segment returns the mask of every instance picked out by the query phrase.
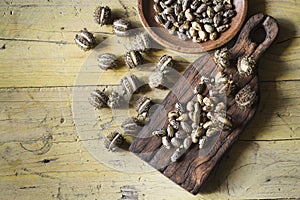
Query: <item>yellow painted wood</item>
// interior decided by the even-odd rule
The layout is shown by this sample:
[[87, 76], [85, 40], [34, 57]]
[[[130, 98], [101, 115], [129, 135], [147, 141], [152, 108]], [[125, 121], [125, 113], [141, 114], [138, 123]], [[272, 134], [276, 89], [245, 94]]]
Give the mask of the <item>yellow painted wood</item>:
[[[124, 185], [132, 185], [136, 187], [142, 199], [184, 199], [245, 198], [265, 198], [296, 197], [299, 192], [298, 172], [300, 168], [299, 163], [299, 140], [300, 136], [299, 125], [299, 94], [292, 88], [299, 88], [300, 84], [296, 81], [290, 82], [262, 83], [261, 90], [271, 89], [270, 91], [262, 95], [260, 107], [258, 113], [251, 124], [220, 164], [205, 188], [206, 193], [194, 197], [167, 179], [158, 172], [152, 171], [145, 173], [132, 173], [125, 167], [116, 166], [124, 171], [117, 170], [108, 162], [99, 161], [92, 157], [91, 147], [85, 147], [81, 138], [78, 134], [78, 125], [74, 123], [74, 118], [85, 119], [88, 115], [91, 119], [96, 116], [83, 109], [78, 116], [73, 116], [72, 105], [86, 100], [88, 93], [92, 88], [88, 87], [75, 88], [76, 92], [83, 94], [81, 99], [73, 99], [74, 88], [65, 87], [59, 88], [43, 88], [1, 89], [1, 110], [5, 111], [0, 114], [1, 132], [0, 186], [5, 197], [13, 194], [17, 197], [23, 196], [29, 199], [36, 193], [45, 193], [47, 198], [60, 196], [64, 199], [82, 197], [104, 199], [120, 199], [120, 187]], [[99, 125], [109, 122], [111, 117], [109, 110], [103, 110], [102, 113], [106, 113]], [[45, 146], [42, 140], [50, 143], [50, 148], [41, 149]], [[112, 152], [110, 161], [113, 162], [114, 157]], [[160, 187], [164, 192], [158, 193]], [[85, 127], [86, 131], [93, 127]], [[280, 93], [275, 92], [279, 87]], [[127, 152], [130, 157], [135, 156]], [[46, 159], [50, 163], [44, 163]], [[155, 94], [148, 94], [155, 97]]]
[[[259, 70], [261, 82], [261, 93], [260, 106], [254, 119], [216, 168], [200, 194], [193, 196], [144, 163], [129, 152], [110, 153], [94, 150], [103, 145], [103, 136], [113, 129], [118, 129], [121, 118], [130, 115], [123, 110], [117, 113], [122, 116], [111, 123], [116, 114], [107, 109], [95, 112], [87, 102], [88, 94], [99, 85], [109, 84], [108, 90], [118, 84], [121, 78], [131, 72], [136, 74], [145, 82], [159, 57], [166, 53], [172, 55], [177, 62], [176, 70], [181, 71], [199, 55], [184, 55], [166, 50], [157, 50], [144, 54], [147, 65], [141, 70], [137, 69], [129, 71], [122, 62], [118, 70], [101, 72], [97, 65], [96, 55], [105, 52], [114, 52], [121, 58], [129, 41], [123, 39], [120, 46], [111, 32], [111, 26], [98, 27], [93, 21], [92, 14], [97, 5], [109, 5], [118, 16], [130, 19], [135, 27], [141, 27], [136, 10], [136, 1], [128, 0], [101, 1], [75, 0], [70, 1], [56, 0], [45, 1], [37, 0], [0, 1], [0, 152], [0, 199], [50, 199], [119, 199], [123, 196], [119, 188], [128, 185], [136, 188], [139, 199], [181, 199], [243, 199], [300, 198], [300, 188], [299, 176], [300, 166], [299, 150], [300, 130], [300, 98], [299, 91], [300, 87], [299, 36], [300, 29], [299, 2], [292, 0], [277, 1], [273, 0], [257, 0], [249, 1], [248, 16], [260, 12], [271, 15], [279, 21], [280, 32], [275, 42], [259, 63]], [[74, 34], [84, 27], [95, 33], [97, 39], [103, 46], [89, 52], [82, 51], [74, 43]], [[158, 103], [168, 91], [155, 90], [144, 94], [151, 96]], [[129, 113], [135, 115], [132, 108]], [[123, 162], [129, 159], [131, 163]]]
[[[36, 1], [23, 3], [19, 2], [6, 3], [3, 0], [0, 7], [0, 12], [3, 16], [0, 19], [1, 26], [0, 29], [0, 48], [5, 44], [6, 49], [1, 51], [0, 58], [2, 64], [0, 70], [0, 84], [2, 87], [51, 86], [70, 86], [74, 85], [75, 79], [82, 66], [86, 61], [90, 53], [81, 51], [74, 43], [74, 37], [77, 32], [85, 27], [96, 34], [99, 43], [105, 41], [105, 38], [112, 36], [111, 31], [111, 26], [98, 27], [94, 22], [92, 16], [95, 8], [99, 3], [95, 2], [91, 3], [85, 1], [83, 2], [72, 1], [68, 3], [61, 1], [54, 1], [46, 2]], [[288, 0], [286, 1], [269, 1], [263, 2], [257, 0], [255, 1], [249, 1], [249, 16], [258, 12], [263, 12], [271, 15], [278, 20], [281, 30], [277, 39], [273, 46], [262, 59], [260, 65], [260, 70], [261, 80], [273, 81], [276, 80], [293, 80], [298, 79], [299, 70], [298, 57], [300, 49], [299, 40], [299, 31], [300, 18], [298, 14], [300, 11], [297, 1]], [[133, 22], [134, 27], [141, 27], [137, 14], [134, 1], [127, 0], [122, 3], [126, 8], [128, 14], [128, 18], [119, 1], [103, 1], [103, 5], [110, 5], [114, 11], [120, 13], [120, 15], [129, 19]], [[117, 77], [122, 77], [124, 73], [117, 71]], [[107, 51], [107, 48], [99, 49], [98, 53]], [[94, 77], [100, 72], [97, 70], [93, 70]]]

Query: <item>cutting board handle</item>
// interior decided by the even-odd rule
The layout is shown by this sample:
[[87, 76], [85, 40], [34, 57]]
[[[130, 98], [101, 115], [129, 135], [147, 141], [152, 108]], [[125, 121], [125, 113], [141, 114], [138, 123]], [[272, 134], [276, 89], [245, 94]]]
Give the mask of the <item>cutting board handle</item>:
[[[257, 61], [260, 57], [268, 48], [272, 43], [276, 37], [278, 33], [279, 29], [278, 25], [275, 19], [270, 16], [262, 14], [256, 14], [249, 19], [241, 31], [237, 40], [235, 44], [230, 50], [232, 54], [235, 57], [240, 57], [245, 55], [252, 56], [255, 61]], [[251, 40], [251, 34], [258, 30], [259, 28], [263, 28], [265, 33], [265, 37], [263, 41], [257, 43]]]

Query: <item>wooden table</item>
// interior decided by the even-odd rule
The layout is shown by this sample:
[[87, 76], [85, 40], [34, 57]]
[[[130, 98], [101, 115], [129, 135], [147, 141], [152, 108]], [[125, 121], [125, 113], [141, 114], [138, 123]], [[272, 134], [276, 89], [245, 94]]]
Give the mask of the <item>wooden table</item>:
[[[232, 148], [224, 157], [213, 172], [201, 194], [193, 196], [166, 178], [158, 172], [150, 170], [142, 161], [132, 158], [138, 166], [144, 166], [147, 173], [140, 169], [135, 172], [126, 171], [126, 163], [119, 163], [111, 152], [111, 161], [99, 162], [84, 143], [87, 139], [83, 139], [78, 133], [82, 128], [89, 129], [88, 125], [79, 128], [75, 120], [81, 117], [95, 117], [93, 113], [84, 112], [74, 115], [73, 103], [84, 101], [84, 99], [74, 99], [74, 91], [85, 93], [94, 87], [88, 76], [96, 78], [101, 74], [101, 84], [115, 85], [129, 70], [124, 66], [118, 70], [103, 72], [96, 70], [85, 74], [87, 80], [78, 83], [78, 77], [91, 52], [83, 52], [74, 43], [74, 35], [84, 27], [95, 33], [99, 42], [112, 37], [111, 26], [98, 27], [94, 22], [92, 14], [101, 1], [74, 0], [70, 1], [54, 0], [43, 1], [39, 0], [13, 1], [4, 0], [0, 2], [0, 97], [1, 104], [0, 125], [0, 199], [119, 199], [124, 195], [130, 194], [141, 199], [227, 199], [300, 198], [300, 81], [300, 45], [299, 34], [300, 30], [299, 1], [295, 0], [250, 0], [248, 16], [261, 12], [268, 14], [277, 19], [281, 30], [274, 44], [261, 59], [259, 71], [261, 82], [261, 99], [259, 109], [254, 119]], [[131, 0], [104, 0], [101, 4], [110, 6], [115, 13], [131, 20], [134, 27], [141, 27], [136, 9], [136, 2]], [[145, 60], [154, 62], [168, 50], [160, 50], [147, 55]], [[101, 115], [101, 123], [109, 122], [111, 115], [107, 109], [107, 115]], [[106, 163], [113, 163], [125, 170], [117, 170]], [[182, 72], [188, 63], [182, 61], [179, 68]], [[175, 54], [174, 59], [180, 61], [183, 57]], [[157, 98], [167, 92], [155, 93]], [[126, 157], [134, 157], [131, 153], [125, 152]], [[112, 47], [104, 46], [103, 51]]]

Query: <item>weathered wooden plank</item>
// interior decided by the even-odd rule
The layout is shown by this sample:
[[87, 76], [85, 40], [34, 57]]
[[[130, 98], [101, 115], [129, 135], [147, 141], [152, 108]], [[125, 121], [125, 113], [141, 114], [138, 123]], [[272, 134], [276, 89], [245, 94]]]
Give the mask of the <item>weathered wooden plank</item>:
[[[79, 84], [84, 85], [97, 84], [100, 75], [101, 77], [101, 84], [118, 84], [121, 78], [127, 73], [134, 72], [134, 70], [128, 70], [124, 63], [120, 62], [120, 67], [115, 70], [101, 71], [97, 65], [97, 55], [107, 52], [112, 52], [119, 56], [120, 61], [122, 61], [122, 57], [126, 51], [125, 47], [119, 45], [119, 50], [115, 52], [108, 48], [104, 49], [100, 48], [92, 52], [84, 52], [73, 44], [38, 43], [34, 43], [18, 41], [10, 41], [6, 45], [6, 49], [2, 50], [0, 56], [1, 61], [0, 76], [0, 83], [1, 87], [25, 87], [30, 86], [34, 87], [47, 86], [70, 86], [75, 85], [78, 78], [82, 79]], [[259, 64], [259, 73], [262, 81], [298, 80], [298, 75], [300, 72], [298, 55], [300, 50], [300, 45], [292, 47], [284, 55], [280, 55], [283, 43], [273, 45], [270, 49], [270, 52], [265, 54], [262, 58]], [[144, 54], [145, 59], [145, 63], [148, 67], [139, 69], [145, 69], [145, 76], [149, 71], [154, 70], [155, 62], [166, 52], [162, 51], [154, 51], [149, 54]], [[173, 55], [174, 60], [181, 62], [190, 62], [194, 61], [195, 56], [188, 56], [168, 51], [168, 54]], [[185, 63], [181, 63], [175, 67], [181, 71], [189, 64]], [[118, 42], [113, 39], [107, 42]], [[296, 39], [295, 44], [300, 40]], [[116, 77], [113, 79], [110, 77]]]
[[[81, 147], [79, 143], [74, 142], [66, 146], [61, 143], [44, 155], [37, 156], [18, 148], [18, 144], [9, 143], [1, 145], [2, 158], [0, 159], [1, 165], [1, 172], [6, 170], [5, 174], [1, 173], [0, 178], [1, 197], [22, 196], [26, 199], [32, 198], [37, 194], [44, 193], [46, 199], [57, 198], [60, 194], [62, 199], [74, 198], [78, 195], [90, 198], [96, 195], [101, 199], [115, 199], [120, 198], [120, 187], [126, 185], [134, 186], [138, 192], [141, 198], [152, 199], [225, 199], [232, 198], [243, 199], [266, 198], [288, 198], [297, 197], [299, 193], [299, 172], [300, 168], [298, 154], [299, 156], [299, 139], [294, 141], [264, 142], [248, 142], [238, 141], [229, 152], [226, 157], [222, 160], [206, 185], [203, 189], [203, 193], [196, 196], [191, 195], [167, 179], [157, 172], [137, 173], [129, 173], [125, 171], [117, 171], [108, 168], [104, 165], [97, 162]], [[74, 152], [71, 157], [66, 151]], [[15, 156], [19, 157], [18, 161], [13, 160]], [[76, 148], [80, 148], [81, 154], [77, 152]], [[46, 159], [51, 159], [56, 158], [51, 161], [45, 162]], [[56, 148], [60, 149], [60, 153], [56, 152]], [[70, 157], [74, 159], [65, 159]]]
[[[28, 1], [24, 3], [20, 1], [15, 1], [10, 4], [4, 2], [0, 8], [5, 15], [1, 18], [0, 37], [0, 46], [4, 48], [1, 51], [0, 58], [2, 62], [0, 70], [0, 86], [5, 87], [48, 86], [72, 86], [74, 83], [83, 63], [88, 59], [89, 52], [83, 52], [75, 45], [73, 40], [76, 32], [85, 26], [90, 30], [95, 32], [100, 43], [103, 39], [111, 36], [111, 26], [106, 26], [99, 28], [93, 21], [92, 16], [93, 8], [99, 3], [78, 2], [64, 3], [60, 1], [50, 2], [32, 2]], [[261, 80], [271, 81], [278, 80], [298, 80], [299, 68], [299, 60], [298, 56], [300, 49], [298, 31], [299, 27], [295, 25], [300, 23], [300, 20], [297, 14], [299, 11], [299, 6], [295, 6], [295, 2], [290, 0], [286, 1], [268, 2], [264, 3], [258, 1], [250, 1], [249, 16], [258, 12], [257, 4], [259, 7], [260, 11], [270, 14], [278, 20], [281, 30], [275, 43], [268, 53], [263, 56], [260, 65], [260, 74]], [[140, 27], [134, 6], [135, 2], [127, 0], [122, 2], [129, 11], [129, 18], [135, 23], [134, 27]], [[125, 68], [117, 70], [113, 74], [109, 72], [102, 76], [105, 83], [110, 81], [113, 85], [118, 82], [110, 79], [111, 75], [121, 78], [123, 73], [128, 70]], [[105, 2], [118, 12], [124, 13], [120, 5], [119, 1], [107, 1]], [[97, 76], [98, 70], [95, 69], [90, 72], [90, 76]], [[110, 51], [107, 45], [102, 51]], [[285, 11], [293, 7], [286, 16]], [[15, 9], [11, 15], [8, 13]], [[81, 6], [80, 14], [77, 13]]]
[[[57, 88], [48, 88], [0, 89], [0, 95], [1, 109], [0, 118], [2, 137], [2, 141], [12, 141], [20, 136], [30, 134], [40, 133], [40, 129], [44, 129], [44, 133], [48, 129], [58, 135], [63, 133], [70, 136], [70, 140], [74, 140], [74, 130], [73, 117], [89, 120], [94, 120], [96, 113], [90, 105], [87, 100], [91, 91], [97, 87], [61, 87]], [[240, 136], [244, 140], [276, 140], [300, 138], [299, 120], [300, 118], [300, 108], [298, 103], [299, 99], [299, 94], [296, 89], [300, 87], [299, 81], [289, 81], [287, 82], [265, 82], [261, 83], [261, 98], [259, 107], [256, 115], [245, 132]], [[144, 94], [150, 96], [158, 103], [164, 98], [168, 91], [159, 92], [156, 90]], [[109, 109], [104, 109], [99, 113], [103, 112], [100, 125], [111, 121], [112, 114]], [[83, 104], [87, 109], [73, 111], [70, 102]], [[73, 98], [73, 92], [80, 94]], [[12, 130], [16, 133], [16, 136], [10, 134]], [[124, 116], [129, 115], [125, 109]], [[13, 125], [17, 122], [18, 126]], [[26, 134], [21, 133], [26, 131]]]
[[[116, 172], [107, 162], [99, 162], [91, 156], [90, 148], [84, 147], [83, 142], [77, 134], [74, 123], [70, 102], [85, 102], [91, 88], [87, 87], [72, 88], [68, 87], [48, 88], [1, 89], [0, 99], [1, 103], [1, 133], [0, 185], [3, 197], [12, 196], [30, 198], [35, 194], [45, 193], [48, 198], [72, 198], [81, 197], [92, 198], [94, 194], [99, 198], [120, 198], [120, 187], [129, 184], [135, 186], [140, 196], [150, 199], [176, 199], [255, 198], [265, 198], [298, 197], [299, 183], [295, 180], [299, 171], [298, 143], [300, 134], [298, 121], [300, 108], [298, 108], [299, 93], [293, 88], [299, 88], [299, 83], [295, 81], [281, 82], [262, 83], [262, 96], [260, 109], [249, 130], [242, 134], [241, 140], [236, 143], [227, 155], [213, 174], [204, 193], [195, 197], [191, 196], [157, 172], [137, 173], [129, 173], [124, 166], [119, 167], [126, 171]], [[92, 118], [96, 116], [83, 110], [79, 118]], [[73, 99], [73, 88], [83, 95], [78, 99]], [[42, 147], [50, 138], [52, 142], [49, 149]], [[110, 116], [108, 110], [102, 123], [109, 121]], [[81, 127], [87, 130], [93, 127]], [[156, 192], [163, 189], [164, 193]], [[100, 187], [100, 192], [96, 189]]]
[[[69, 44], [61, 45], [53, 43], [33, 43], [17, 41], [10, 41], [5, 50], [1, 51], [0, 57], [2, 61], [0, 71], [0, 87], [34, 87], [57, 86], [89, 85], [104, 84], [118, 84], [123, 76], [129, 73], [134, 73], [138, 74], [148, 82], [148, 76], [155, 67], [157, 60], [166, 52], [158, 50], [143, 55], [145, 66], [142, 66], [135, 70], [128, 70], [123, 61], [123, 56], [127, 50], [125, 45], [129, 46], [129, 39], [118, 39], [114, 38], [107, 40], [98, 47], [92, 52], [85, 52], [78, 48], [73, 44]], [[98, 66], [97, 55], [107, 52], [114, 53], [120, 59], [119, 66], [116, 70], [111, 70], [103, 71]], [[184, 57], [177, 53], [168, 51], [174, 58], [177, 62], [176, 69], [182, 71], [187, 66], [187, 62], [193, 60], [195, 56], [190, 56]], [[120, 41], [124, 43], [117, 44]], [[102, 46], [106, 47], [103, 50]]]
[[[114, 1], [105, 0], [100, 2], [82, 1], [44, 1], [36, 0], [38, 1], [12, 1], [7, 3], [3, 0], [0, 5], [0, 12], [2, 15], [1, 21], [2, 27], [1, 36], [5, 38], [23, 38], [45, 40], [49, 40], [49, 35], [53, 39], [58, 41], [62, 40], [62, 33], [72, 31], [77, 31], [84, 27], [96, 31], [111, 32], [111, 26], [106, 26], [99, 28], [93, 20], [93, 12], [98, 5], [106, 5], [110, 6], [117, 17], [127, 17], [133, 22], [135, 27], [141, 27], [136, 9], [136, 2], [128, 0]], [[250, 16], [259, 12], [266, 13], [278, 19], [284, 27], [290, 30], [295, 28], [295, 31], [300, 28], [295, 25], [300, 23], [299, 17], [295, 17], [299, 11], [299, 7], [297, 2], [292, 0], [278, 1], [270, 1], [262, 2], [258, 0], [249, 1], [249, 16]], [[296, 33], [293, 32], [288, 32], [287, 34], [279, 36], [286, 39]]]
[[107, 34], [112, 34], [112, 28], [110, 25], [101, 27], [94, 22], [93, 13], [97, 6], [102, 5], [107, 5], [112, 9], [114, 18], [119, 18], [121, 17], [131, 19], [133, 27], [142, 26], [137, 22], [139, 21], [135, 7], [136, 2], [127, 0], [119, 1], [112, 1], [106, 0], [100, 2], [82, 1], [84, 2], [72, 1], [64, 1], [66, 2], [59, 1], [55, 2], [49, 1], [44, 2], [40, 1], [14, 2], [8, 5], [3, 2], [2, 7], [0, 4], [1, 22], [1, 38], [12, 38], [29, 39], [47, 41], [51, 40], [58, 41], [72, 41], [70, 37], [65, 37], [65, 34], [77, 32], [84, 27], [93, 32], [101, 32]]

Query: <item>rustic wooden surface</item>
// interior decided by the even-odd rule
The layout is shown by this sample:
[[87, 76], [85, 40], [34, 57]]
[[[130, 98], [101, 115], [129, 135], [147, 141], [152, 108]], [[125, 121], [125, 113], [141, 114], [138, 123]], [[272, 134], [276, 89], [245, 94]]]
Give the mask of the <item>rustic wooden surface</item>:
[[[262, 58], [260, 63], [261, 99], [259, 109], [251, 124], [217, 166], [204, 189], [203, 193], [193, 196], [156, 171], [134, 173], [115, 169], [99, 162], [83, 144], [83, 140], [79, 137], [72, 108], [74, 90], [83, 93], [90, 90], [91, 85], [88, 78], [79, 85], [75, 84], [78, 73], [91, 52], [83, 52], [74, 43], [73, 39], [76, 32], [85, 27], [95, 33], [99, 41], [112, 37], [110, 26], [100, 28], [93, 22], [92, 13], [99, 2], [73, 0], [69, 1], [55, 0], [43, 1], [39, 0], [13, 1], [0, 1], [0, 98], [1, 104], [0, 125], [0, 199], [42, 199], [80, 199], [120, 199], [125, 192], [124, 186], [128, 186], [139, 199], [227, 199], [294, 198], [300, 197], [300, 157], [300, 130], [299, 126], [300, 116], [300, 87], [299, 34], [300, 30], [299, 1], [295, 0], [276, 1], [272, 0], [257, 0], [249, 1], [248, 17], [261, 11], [277, 19], [281, 30], [274, 44]], [[101, 3], [108, 5], [121, 15], [129, 18], [135, 27], [141, 27], [136, 10], [135, 0], [106, 0]], [[116, 84], [128, 70], [123, 66], [119, 71], [101, 73], [101, 83]], [[164, 51], [151, 53], [154, 63]], [[99, 76], [100, 71], [94, 71], [88, 76]], [[82, 109], [82, 116], [92, 115]], [[143, 165], [142, 161], [136, 160], [137, 165]], [[101, 120], [108, 121], [109, 115]]]

